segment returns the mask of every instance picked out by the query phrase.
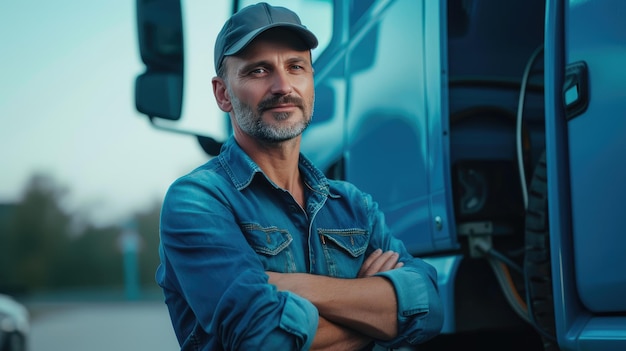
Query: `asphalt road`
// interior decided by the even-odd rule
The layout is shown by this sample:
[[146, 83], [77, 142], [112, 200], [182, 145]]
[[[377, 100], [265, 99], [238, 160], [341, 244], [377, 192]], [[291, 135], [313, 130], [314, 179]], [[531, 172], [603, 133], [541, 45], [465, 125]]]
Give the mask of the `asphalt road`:
[[134, 351], [138, 350], [165, 351], [178, 350], [179, 346], [176, 341], [165, 305], [161, 302], [118, 302], [116, 303], [82, 303], [42, 304], [29, 307], [31, 314], [31, 333], [29, 343], [29, 351], [112, 351]]
[[[161, 302], [145, 302], [59, 303], [40, 303], [28, 305], [31, 316], [31, 330], [29, 342], [29, 351], [135, 351], [139, 350], [162, 351], [179, 350], [165, 305]], [[538, 351], [543, 349], [539, 339], [527, 331], [503, 331], [495, 333], [476, 333], [448, 336], [442, 335], [419, 347], [420, 351], [480, 350], [485, 351]]]

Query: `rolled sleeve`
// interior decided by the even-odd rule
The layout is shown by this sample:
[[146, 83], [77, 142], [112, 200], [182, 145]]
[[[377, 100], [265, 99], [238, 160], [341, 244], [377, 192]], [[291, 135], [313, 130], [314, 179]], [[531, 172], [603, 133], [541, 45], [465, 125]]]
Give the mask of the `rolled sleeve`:
[[287, 298], [280, 321], [280, 327], [288, 333], [294, 335], [303, 340], [303, 344], [302, 349], [307, 350], [311, 348], [314, 337], [316, 333], [319, 320], [318, 317], [318, 312], [315, 306], [307, 300], [295, 294], [288, 292], [284, 292]]
[[436, 283], [436, 272], [432, 266], [417, 258], [408, 263], [405, 267], [375, 274], [386, 278], [394, 285], [398, 304], [398, 336], [392, 340], [385, 342], [379, 342], [379, 344], [388, 347], [397, 347], [407, 343], [413, 345], [425, 342], [439, 333], [443, 324], [443, 310]]
[[[273, 286], [267, 285], [271, 293], [258, 296], [259, 292], [251, 294], [248, 290], [237, 293], [227, 291], [217, 307], [215, 315], [211, 324], [217, 328], [224, 349], [235, 350], [249, 350], [258, 349], [259, 345], [268, 350], [308, 350], [311, 346], [318, 326], [318, 312], [314, 305], [298, 295], [288, 292], [277, 292]], [[248, 276], [244, 273], [237, 278], [238, 285], [251, 283], [256, 284], [257, 276]]]

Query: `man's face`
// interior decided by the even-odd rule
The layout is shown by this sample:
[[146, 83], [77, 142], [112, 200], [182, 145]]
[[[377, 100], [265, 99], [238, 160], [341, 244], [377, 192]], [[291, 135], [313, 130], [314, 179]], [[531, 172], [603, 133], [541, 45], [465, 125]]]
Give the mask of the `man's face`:
[[276, 143], [295, 138], [300, 135], [310, 123], [313, 111], [314, 95], [313, 73], [310, 52], [296, 35], [288, 31], [277, 29], [268, 31], [257, 38], [239, 55], [227, 58], [224, 62], [227, 72], [227, 89], [236, 123], [235, 127], [248, 135], [265, 142]]

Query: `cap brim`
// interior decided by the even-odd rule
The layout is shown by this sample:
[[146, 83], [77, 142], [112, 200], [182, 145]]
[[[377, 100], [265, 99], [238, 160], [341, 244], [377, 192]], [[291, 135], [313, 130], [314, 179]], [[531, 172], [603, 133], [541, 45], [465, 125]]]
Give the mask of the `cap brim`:
[[312, 32], [302, 26], [286, 23], [274, 23], [255, 30], [249, 33], [243, 37], [228, 49], [224, 52], [224, 56], [229, 56], [237, 54], [244, 49], [256, 38], [261, 34], [266, 31], [273, 28], [284, 28], [292, 31], [298, 34], [305, 44], [311, 49], [317, 48], [318, 40]]

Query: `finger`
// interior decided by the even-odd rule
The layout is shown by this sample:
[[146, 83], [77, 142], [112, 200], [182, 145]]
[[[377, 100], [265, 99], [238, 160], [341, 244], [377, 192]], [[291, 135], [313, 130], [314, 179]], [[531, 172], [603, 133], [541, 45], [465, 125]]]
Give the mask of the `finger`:
[[[378, 268], [377, 272], [382, 272], [387, 271], [393, 269], [398, 262], [399, 256], [399, 254], [395, 252], [391, 251], [390, 250], [388, 255], [384, 254], [377, 262], [381, 263], [380, 264]], [[386, 260], [382, 261], [382, 257], [386, 257]]]
[[376, 249], [375, 251], [371, 253], [368, 257], [363, 263], [359, 271], [358, 276], [359, 277], [363, 277], [369, 269], [373, 262], [375, 262], [377, 258], [381, 256], [383, 253], [381, 249]]
[[379, 272], [383, 272], [392, 269], [397, 262], [398, 258], [398, 254], [392, 251], [388, 251], [376, 256], [369, 266], [363, 271], [362, 276], [370, 276]]

